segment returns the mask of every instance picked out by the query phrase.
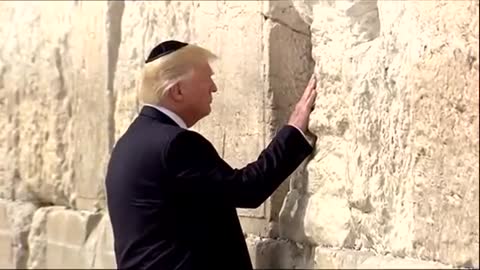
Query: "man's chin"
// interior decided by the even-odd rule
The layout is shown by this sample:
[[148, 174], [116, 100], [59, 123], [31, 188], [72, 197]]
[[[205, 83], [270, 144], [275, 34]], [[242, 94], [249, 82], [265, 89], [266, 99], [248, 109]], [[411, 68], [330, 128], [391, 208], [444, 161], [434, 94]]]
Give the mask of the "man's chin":
[[210, 115], [211, 113], [211, 109], [209, 106], [209, 108], [205, 110], [203, 114], [201, 115], [200, 120], [201, 120]]

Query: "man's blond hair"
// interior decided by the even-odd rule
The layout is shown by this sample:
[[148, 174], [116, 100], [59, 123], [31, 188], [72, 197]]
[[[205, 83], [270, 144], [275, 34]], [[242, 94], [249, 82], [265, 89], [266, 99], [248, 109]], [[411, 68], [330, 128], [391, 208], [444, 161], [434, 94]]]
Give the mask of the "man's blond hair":
[[198, 64], [204, 63], [207, 61], [216, 59], [218, 57], [210, 51], [197, 45], [189, 44], [172, 53], [161, 57], [149, 63], [145, 64], [141, 77], [140, 87], [138, 95], [139, 101], [143, 103], [158, 104], [161, 98], [167, 91], [171, 87], [180, 81], [189, 78], [193, 73], [194, 67]]

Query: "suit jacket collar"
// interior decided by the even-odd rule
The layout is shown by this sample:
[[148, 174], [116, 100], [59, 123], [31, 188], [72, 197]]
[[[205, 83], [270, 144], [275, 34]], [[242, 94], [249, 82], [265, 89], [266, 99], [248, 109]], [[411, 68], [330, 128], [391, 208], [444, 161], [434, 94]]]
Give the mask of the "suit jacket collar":
[[144, 105], [140, 111], [140, 115], [155, 119], [163, 123], [167, 124], [181, 127], [181, 125], [174, 120], [165, 113], [156, 108], [152, 106], [146, 105]]

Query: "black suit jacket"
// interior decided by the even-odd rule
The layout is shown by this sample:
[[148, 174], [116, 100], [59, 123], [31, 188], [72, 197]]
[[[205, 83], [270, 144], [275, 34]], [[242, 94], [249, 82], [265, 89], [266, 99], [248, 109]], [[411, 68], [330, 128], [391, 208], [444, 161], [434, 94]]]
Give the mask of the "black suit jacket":
[[106, 179], [107, 203], [113, 230], [116, 261], [118, 269], [199, 269], [253, 269], [244, 237], [235, 208], [256, 208], [268, 198], [275, 190], [300, 164], [311, 153], [312, 148], [296, 128], [289, 126], [283, 127], [256, 161], [241, 169], [233, 169], [219, 156], [210, 142], [196, 132], [183, 129], [163, 113], [151, 107], [143, 107], [140, 113], [116, 144], [110, 158]]

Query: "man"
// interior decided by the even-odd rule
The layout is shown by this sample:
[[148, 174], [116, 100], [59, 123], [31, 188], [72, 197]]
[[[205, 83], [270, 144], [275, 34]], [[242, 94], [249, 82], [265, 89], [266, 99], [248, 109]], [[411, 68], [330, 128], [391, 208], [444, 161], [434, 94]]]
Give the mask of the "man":
[[145, 65], [139, 97], [144, 105], [137, 117], [116, 144], [111, 155], [106, 178], [107, 203], [113, 229], [115, 253], [118, 269], [253, 269], [243, 234], [235, 208], [255, 208], [261, 205], [313, 150], [304, 135], [307, 129], [308, 120], [316, 95], [314, 78], [310, 81], [302, 97], [296, 106], [287, 125], [281, 128], [268, 146], [255, 161], [240, 169], [234, 169], [221, 159], [210, 142], [199, 134], [187, 129], [211, 112], [212, 93], [218, 91], [211, 77], [213, 73], [209, 63], [216, 56], [204, 48], [172, 40], [160, 44], [152, 50]]

